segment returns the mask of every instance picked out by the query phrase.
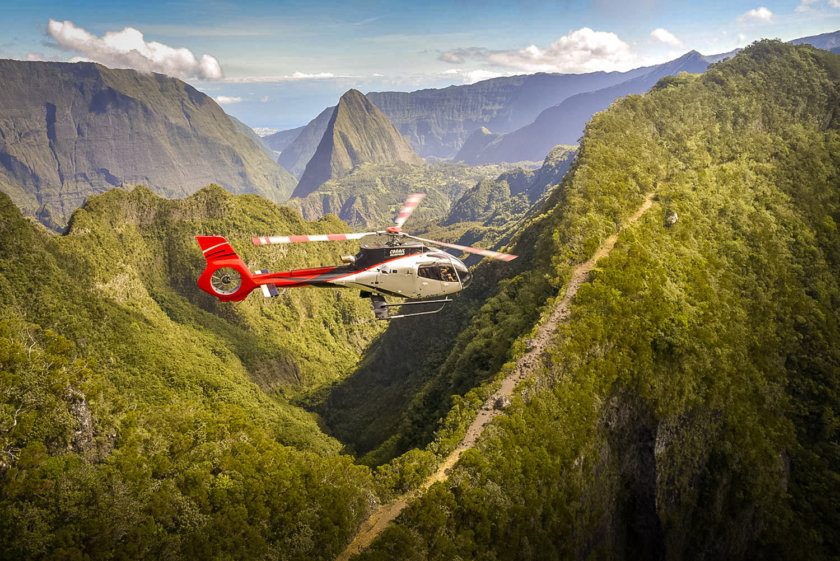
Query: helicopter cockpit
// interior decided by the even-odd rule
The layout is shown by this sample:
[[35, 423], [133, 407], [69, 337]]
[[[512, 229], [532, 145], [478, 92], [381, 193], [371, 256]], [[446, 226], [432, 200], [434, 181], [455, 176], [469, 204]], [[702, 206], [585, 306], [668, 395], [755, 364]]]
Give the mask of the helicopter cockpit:
[[420, 265], [418, 268], [418, 277], [439, 281], [448, 282], [459, 282], [464, 289], [471, 283], [472, 275], [464, 264], [457, 259], [447, 260], [438, 261], [434, 263]]

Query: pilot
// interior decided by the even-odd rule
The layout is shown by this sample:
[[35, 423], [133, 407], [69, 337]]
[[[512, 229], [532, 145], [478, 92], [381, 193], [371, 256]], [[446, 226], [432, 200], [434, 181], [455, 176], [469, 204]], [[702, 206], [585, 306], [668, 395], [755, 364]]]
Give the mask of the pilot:
[[456, 280], [454, 273], [452, 268], [448, 267], [444, 267], [441, 271], [441, 276], [443, 281], [448, 282], [455, 282]]

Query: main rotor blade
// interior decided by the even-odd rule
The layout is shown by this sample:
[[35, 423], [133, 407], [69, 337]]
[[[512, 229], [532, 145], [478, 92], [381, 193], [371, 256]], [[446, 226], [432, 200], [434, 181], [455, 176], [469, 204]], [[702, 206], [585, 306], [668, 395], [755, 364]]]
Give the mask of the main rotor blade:
[[422, 193], [416, 193], [410, 195], [407, 199], [395, 220], [394, 225], [398, 232], [403, 225], [423, 198], [426, 196]]
[[252, 238], [252, 242], [256, 245], [280, 244], [306, 242], [327, 241], [343, 241], [360, 239], [367, 236], [379, 234], [383, 232], [366, 232], [362, 233], [333, 234], [313, 235], [283, 236], [259, 237]]
[[478, 254], [482, 256], [505, 261], [510, 261], [516, 258], [516, 255], [502, 253], [484, 249], [465, 246], [438, 241], [426, 239], [406, 234], [403, 234], [404, 236], [424, 242], [441, 246], [455, 249], [470, 253]]

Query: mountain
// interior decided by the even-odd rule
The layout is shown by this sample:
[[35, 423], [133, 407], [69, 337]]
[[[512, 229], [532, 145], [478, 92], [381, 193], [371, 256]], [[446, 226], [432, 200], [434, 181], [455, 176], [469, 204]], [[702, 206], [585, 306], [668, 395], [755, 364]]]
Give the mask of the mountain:
[[453, 159], [455, 161], [468, 162], [472, 165], [476, 165], [495, 160], [495, 155], [492, 147], [500, 143], [505, 134], [500, 133], [494, 133], [485, 127], [481, 127], [474, 132], [469, 136]]
[[791, 44], [808, 44], [820, 49], [828, 50], [836, 54], [840, 54], [840, 31], [836, 31], [818, 35], [801, 38], [790, 41]]
[[161, 75], [111, 69], [92, 63], [61, 63], [0, 60], [0, 184], [27, 215], [48, 212], [58, 224], [65, 225], [71, 214], [89, 196], [113, 188], [143, 184], [165, 197], [184, 196], [214, 182], [235, 193], [257, 193], [278, 202], [289, 197], [295, 181], [251, 140], [238, 132], [233, 122], [211, 98], [179, 80]]
[[608, 107], [616, 98], [646, 92], [663, 77], [676, 75], [681, 72], [696, 73], [704, 72], [712, 60], [695, 51], [691, 51], [676, 60], [650, 68], [642, 74], [614, 86], [571, 96], [556, 106], [543, 110], [532, 123], [515, 131], [502, 135], [479, 131], [473, 132], [454, 160], [474, 164], [506, 161], [539, 160], [556, 144], [577, 144], [586, 124], [594, 114]]
[[[840, 413], [840, 138], [840, 57], [827, 51], [762, 40], [699, 76], [683, 75], [664, 81], [646, 95], [623, 98], [591, 119], [569, 174], [507, 247], [520, 257], [508, 264], [482, 263], [474, 271], [475, 282], [448, 312], [407, 324], [393, 324], [362, 361], [364, 376], [354, 375], [335, 387], [329, 409], [347, 408], [349, 441], [371, 436], [383, 425], [377, 450], [364, 459], [374, 465], [398, 455], [379, 469], [419, 490], [397, 519], [359, 559], [539, 558], [544, 559], [833, 559], [840, 550], [836, 529], [840, 523], [840, 438], [835, 421]], [[476, 442], [442, 473], [436, 471], [458, 444], [502, 380], [527, 358], [530, 375]], [[527, 354], [539, 325], [544, 325], [573, 281], [572, 273], [600, 248], [611, 249], [588, 274], [544, 348], [534, 356]], [[353, 398], [380, 405], [381, 414]]]
[[[396, 92], [370, 92], [368, 97], [394, 124], [420, 155], [426, 158], [451, 158], [472, 132], [483, 126], [497, 132], [509, 132], [530, 123], [542, 109], [555, 105], [571, 95], [601, 88], [625, 81], [643, 73], [646, 69], [635, 69], [628, 72], [599, 72], [584, 74], [538, 74], [496, 78], [469, 85], [415, 91], [410, 93]], [[542, 161], [545, 153], [534, 160]]]
[[[484, 260], [472, 269], [473, 283], [437, 314], [379, 323], [370, 319], [370, 304], [349, 290], [291, 289], [270, 300], [255, 294], [237, 306], [222, 304], [195, 286], [205, 262], [193, 236], [211, 232], [227, 236], [250, 268], [288, 269], [333, 263], [357, 244], [293, 244], [271, 250], [248, 243], [253, 234], [322, 234], [348, 231], [333, 215], [313, 223], [257, 195], [234, 195], [215, 185], [174, 201], [141, 187], [90, 196], [59, 236], [26, 219], [5, 193], [0, 199], [0, 559], [334, 559], [354, 535], [387, 526], [360, 559], [836, 559], [840, 544], [840, 147], [840, 56], [810, 47], [762, 40], [699, 75], [685, 73], [661, 79], [646, 94], [623, 97], [592, 117], [572, 163], [568, 147], [553, 148], [540, 170], [512, 169], [465, 188], [437, 229], [499, 229], [487, 239], [519, 257], [510, 262]], [[372, 192], [379, 165], [421, 173], [442, 168], [395, 163], [359, 165]], [[405, 504], [399, 517], [363, 524], [384, 503]], [[521, 375], [509, 401], [487, 401], [505, 383]], [[462, 439], [484, 419], [485, 424], [466, 447]], [[527, 199], [537, 208], [507, 217]]]
[[306, 197], [290, 199], [283, 204], [296, 210], [307, 220], [315, 220], [330, 213], [334, 214], [357, 230], [381, 229], [392, 222], [410, 193], [425, 192], [426, 198], [411, 219], [411, 226], [415, 226], [421, 221], [435, 221], [447, 215], [453, 202], [482, 178], [497, 176], [504, 168], [498, 165], [484, 166], [475, 166], [446, 162], [437, 162], [420, 166], [398, 162], [385, 164], [362, 163], [345, 176], [327, 181]]
[[304, 197], [330, 179], [344, 176], [360, 163], [382, 163], [403, 162], [411, 164], [422, 164], [423, 160], [413, 151], [411, 147], [384, 114], [359, 91], [351, 89], [342, 96], [331, 118], [315, 153], [309, 161], [293, 193], [293, 197]]
[[291, 173], [295, 177], [299, 179], [303, 173], [309, 160], [313, 157], [332, 117], [335, 107], [328, 107], [306, 125], [294, 139], [282, 150], [280, 155], [277, 159], [278, 163]]
[[[497, 78], [469, 85], [404, 92], [371, 92], [366, 95], [389, 119], [409, 141], [416, 152], [423, 157], [433, 159], [451, 158], [471, 133], [484, 125], [498, 131], [507, 132], [528, 124], [544, 109], [560, 102], [570, 95], [604, 87], [630, 79], [647, 71], [641, 68], [625, 72], [599, 72], [584, 74], [539, 74]], [[277, 161], [298, 178], [314, 153], [328, 123], [333, 108], [327, 108], [305, 127], [306, 135], [299, 135]]]
[[237, 131], [248, 138], [270, 158], [272, 159], [276, 158], [276, 154], [270, 146], [250, 127], [236, 118], [230, 115], [228, 115]]
[[[430, 399], [441, 399], [441, 404], [425, 401], [426, 387], [434, 377], [433, 372], [440, 368], [442, 377], [448, 380], [492, 360], [486, 348], [477, 349], [466, 357], [466, 363], [458, 364], [456, 354], [464, 350], [460, 345], [476, 332], [470, 330], [470, 321], [493, 292], [496, 283], [516, 278], [534, 288], [543, 289], [544, 278], [526, 273], [537, 259], [530, 235], [513, 250], [519, 257], [508, 265], [484, 259], [476, 270], [474, 283], [448, 306], [444, 315], [414, 318], [410, 325], [392, 323], [377, 344], [371, 347], [353, 375], [335, 384], [315, 408], [332, 432], [367, 463], [382, 463], [406, 451], [401, 424], [412, 415], [412, 410], [421, 401], [430, 414], [445, 415], [451, 395], [436, 394]], [[493, 248], [506, 244], [514, 233], [520, 236], [523, 225], [534, 219], [528, 209], [538, 214], [543, 208], [543, 204], [532, 205], [556, 189], [570, 168], [575, 152], [566, 146], [553, 149], [538, 170], [508, 170], [494, 177], [484, 177], [464, 191], [438, 223], [418, 230], [416, 216], [411, 217], [412, 232], [427, 238], [466, 245]], [[533, 312], [532, 303], [519, 307], [520, 315], [505, 318], [497, 327], [504, 333], [510, 321], [527, 322]], [[413, 340], [421, 333], [423, 345], [406, 348], [404, 341]], [[480, 320], [489, 331], [494, 329], [495, 319], [484, 317]], [[519, 306], [519, 302], [505, 302], [506, 306]], [[459, 385], [458, 392], [467, 391], [464, 385]]]
[[304, 126], [292, 129], [280, 131], [262, 137], [262, 140], [273, 150], [277, 152], [282, 152], [296, 139], [305, 128]]
[[335, 217], [308, 224], [292, 211], [253, 195], [233, 195], [214, 185], [181, 200], [166, 200], [141, 187], [92, 196], [74, 213], [66, 235], [50, 235], [23, 217], [7, 195], [0, 193], [0, 523], [0, 559], [115, 558], [123, 553], [133, 559], [267, 558], [332, 560], [371, 504], [372, 476], [340, 453], [340, 443], [320, 431], [317, 418], [288, 401], [302, 389], [329, 383], [352, 369], [364, 347], [379, 334], [383, 325], [370, 320], [370, 302], [331, 290], [291, 290], [271, 299], [255, 295], [237, 306], [221, 304], [197, 288], [196, 279], [206, 264], [193, 235], [213, 232], [227, 236], [248, 264], [277, 270], [336, 263], [338, 254], [353, 250], [348, 243], [291, 248], [281, 253], [262, 250], [249, 243], [254, 232], [320, 233], [348, 231]]

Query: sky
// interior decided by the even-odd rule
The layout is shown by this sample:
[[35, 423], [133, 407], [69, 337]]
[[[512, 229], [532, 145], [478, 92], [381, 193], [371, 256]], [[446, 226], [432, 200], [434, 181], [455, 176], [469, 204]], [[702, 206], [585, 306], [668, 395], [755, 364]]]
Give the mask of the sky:
[[217, 100], [227, 112], [251, 126], [282, 130], [304, 125], [351, 87], [364, 91], [406, 91], [466, 84], [494, 77], [539, 72], [576, 73], [598, 71], [621, 71], [674, 59], [692, 49], [707, 55], [728, 52], [762, 38], [792, 39], [840, 30], [840, 0], [669, 1], [647, 0], [544, 1], [402, 0], [380, 1], [239, 1], [147, 0], [143, 2], [86, 1], [0, 0], [0, 58], [73, 62], [88, 59], [116, 68], [128, 68], [177, 76]]

